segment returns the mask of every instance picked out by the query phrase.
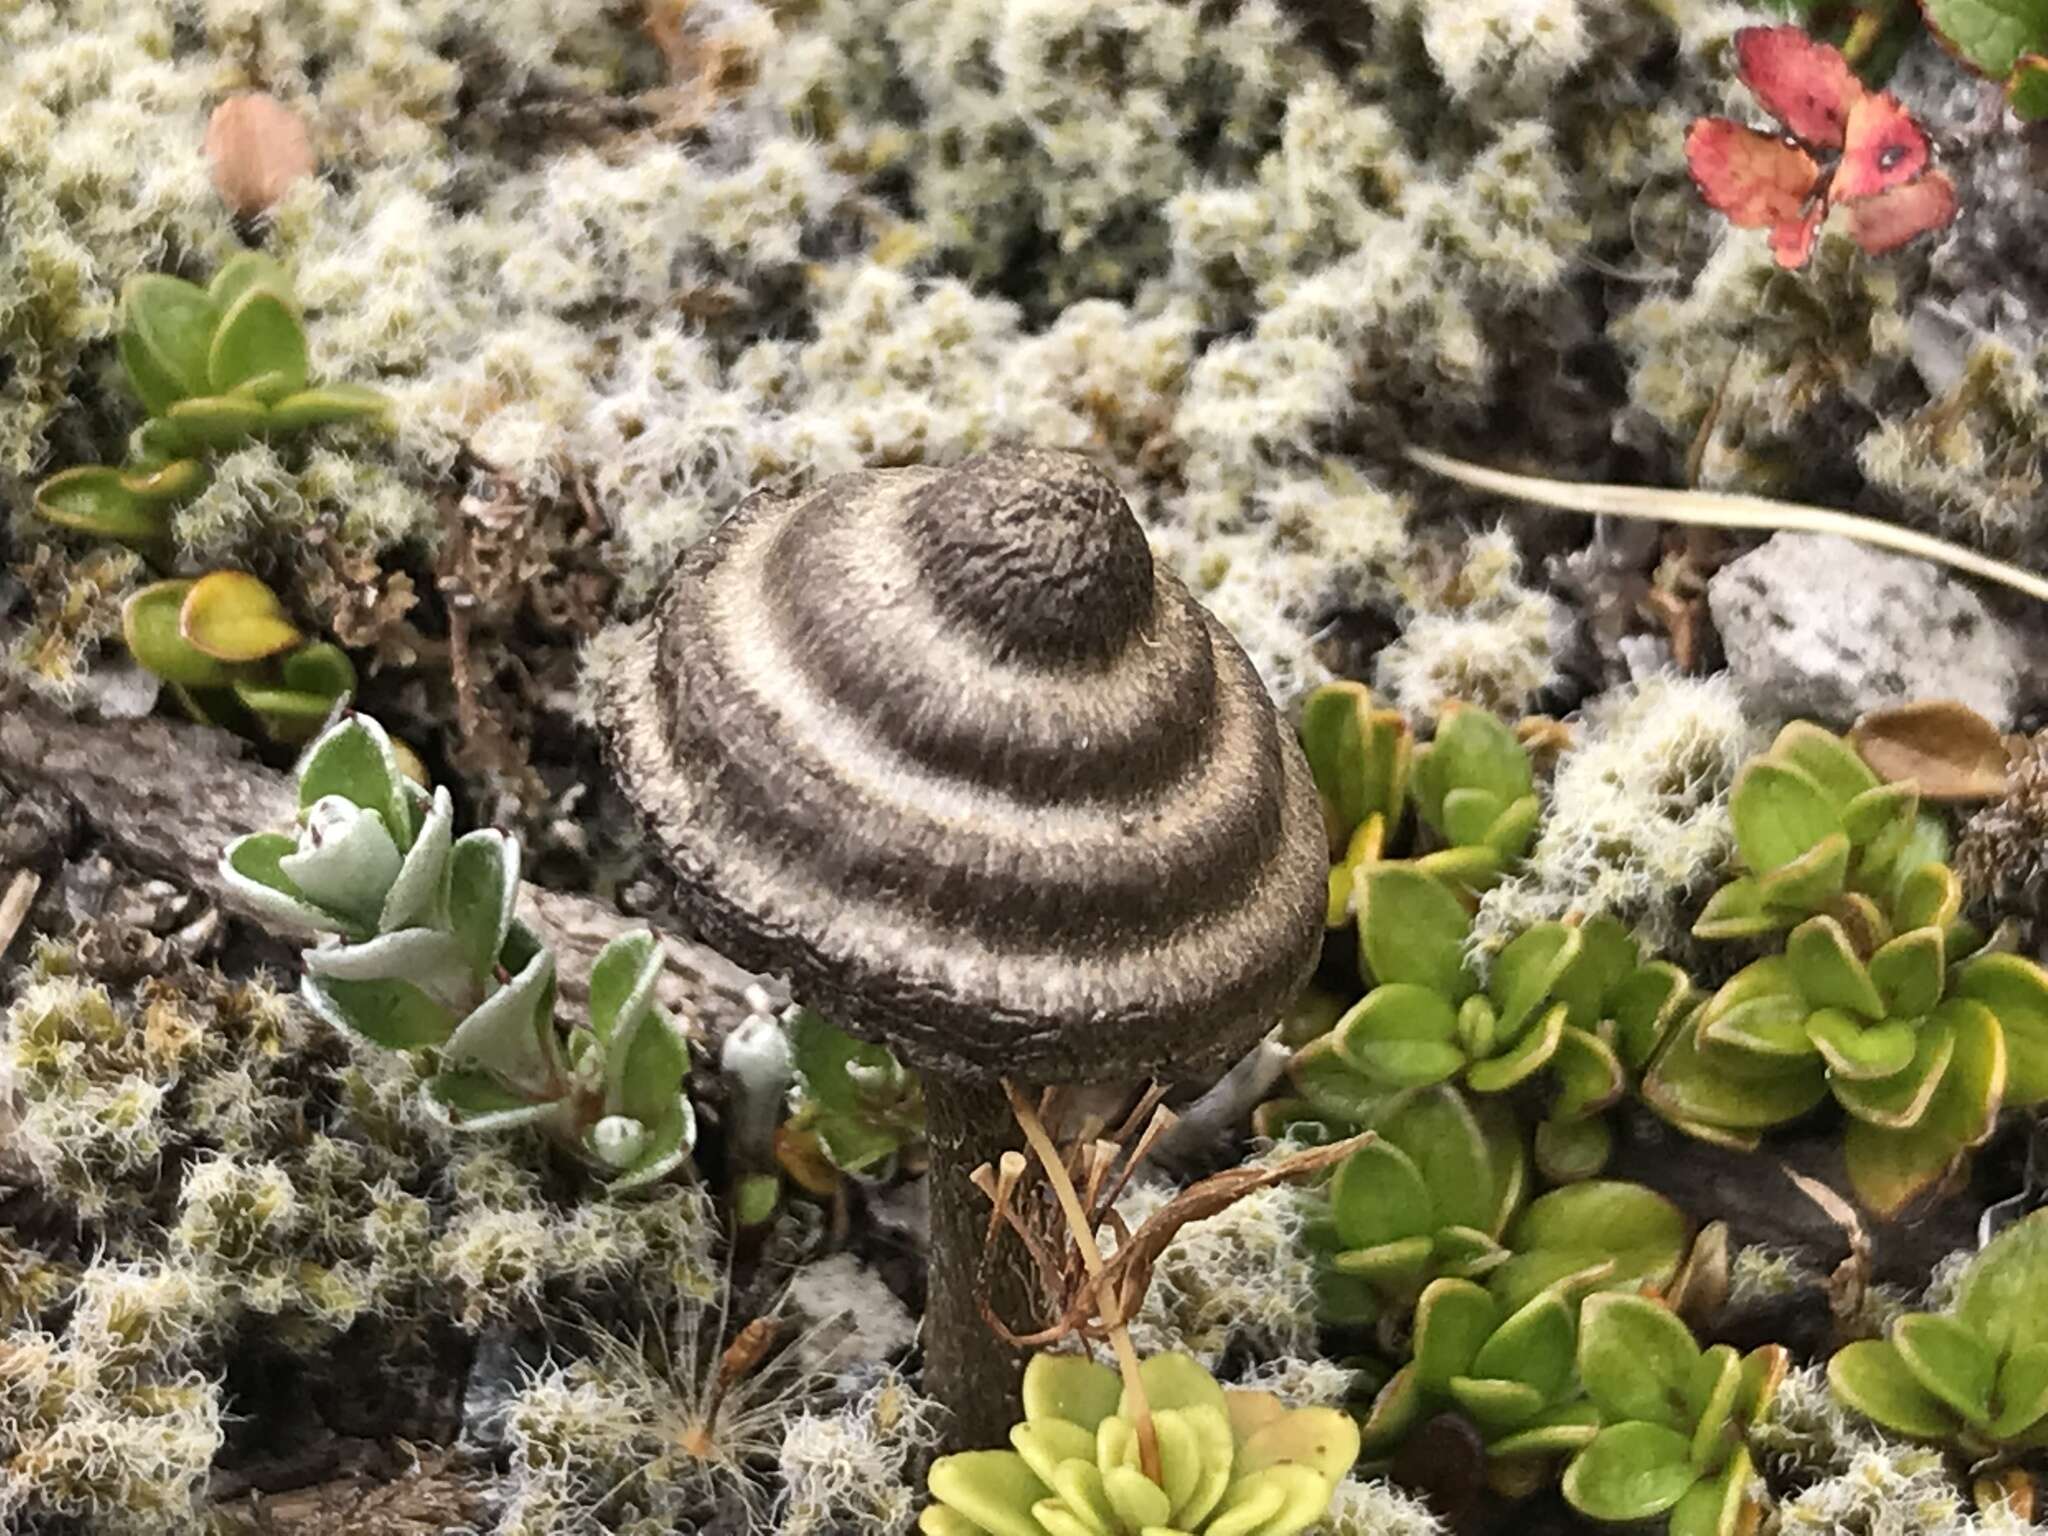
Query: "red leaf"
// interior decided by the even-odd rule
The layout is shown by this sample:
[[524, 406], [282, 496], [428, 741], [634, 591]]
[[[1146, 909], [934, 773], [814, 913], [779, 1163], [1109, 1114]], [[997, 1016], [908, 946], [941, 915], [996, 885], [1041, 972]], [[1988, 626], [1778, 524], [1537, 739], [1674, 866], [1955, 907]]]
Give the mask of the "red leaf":
[[1814, 192], [1821, 171], [1813, 158], [1797, 145], [1725, 119], [1709, 117], [1695, 120], [1687, 133], [1686, 150], [1689, 167], [1704, 199], [1740, 227], [1768, 227], [1798, 218]]
[[1796, 25], [1744, 28], [1735, 35], [1739, 74], [1765, 108], [1797, 137], [1816, 147], [1841, 148], [1850, 111], [1866, 91], [1838, 50], [1816, 40]]
[[1927, 167], [1931, 151], [1925, 134], [1891, 93], [1872, 93], [1860, 98], [1850, 111], [1846, 131], [1846, 147], [1831, 184], [1831, 194], [1837, 202], [1861, 199], [1915, 180]]
[[1906, 185], [1892, 187], [1848, 205], [1852, 236], [1866, 253], [1878, 254], [1895, 249], [1922, 234], [1947, 226], [1957, 214], [1957, 201], [1953, 184], [1937, 169]]
[[1768, 241], [1779, 266], [1789, 269], [1796, 269], [1804, 266], [1811, 256], [1822, 224], [1828, 211], [1826, 199], [1816, 199], [1802, 216], [1773, 226]]

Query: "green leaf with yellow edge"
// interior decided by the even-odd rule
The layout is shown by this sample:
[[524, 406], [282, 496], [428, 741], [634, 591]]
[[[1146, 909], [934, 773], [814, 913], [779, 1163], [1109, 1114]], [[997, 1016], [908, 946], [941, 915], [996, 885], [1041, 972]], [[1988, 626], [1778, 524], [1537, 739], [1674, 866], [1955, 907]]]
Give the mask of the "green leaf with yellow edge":
[[1698, 1127], [1738, 1133], [1767, 1129], [1805, 1114], [1827, 1097], [1828, 1084], [1818, 1055], [1795, 1059], [1774, 1058], [1702, 1040], [1695, 1022], [1681, 1020], [1642, 1080], [1642, 1096], [1662, 1115], [1689, 1130]]
[[1448, 1395], [1451, 1378], [1471, 1375], [1474, 1359], [1501, 1321], [1502, 1309], [1485, 1288], [1467, 1280], [1446, 1277], [1430, 1282], [1417, 1301], [1414, 1326], [1414, 1361], [1418, 1384], [1425, 1393], [1438, 1396]]
[[2013, 954], [1985, 954], [1966, 960], [1952, 973], [1952, 995], [1982, 1003], [1997, 1017], [2006, 1043], [2008, 1072], [2004, 1100], [2018, 1107], [2032, 1107], [2048, 1099], [2048, 974], [2035, 962]]
[[1566, 1007], [1561, 1003], [1552, 1006], [1531, 1029], [1527, 1030], [1506, 1049], [1483, 1060], [1472, 1062], [1466, 1069], [1465, 1082], [1474, 1093], [1488, 1094], [1504, 1092], [1528, 1080], [1548, 1065], [1555, 1055], [1565, 1030]]
[[1563, 1121], [1552, 1118], [1539, 1122], [1533, 1136], [1533, 1147], [1536, 1164], [1547, 1180], [1554, 1184], [1567, 1184], [1594, 1177], [1606, 1167], [1613, 1154], [1614, 1138], [1612, 1130], [1604, 1118], [1597, 1115], [1587, 1118]]
[[1400, 1236], [1441, 1227], [1467, 1227], [1496, 1235], [1501, 1223], [1500, 1186], [1502, 1172], [1481, 1123], [1465, 1099], [1452, 1088], [1438, 1086], [1402, 1095], [1372, 1119], [1371, 1125], [1381, 1139], [1375, 1144], [1399, 1151], [1409, 1161], [1429, 1196], [1428, 1224], [1408, 1227]]
[[1916, 785], [1910, 781], [1880, 785], [1855, 796], [1843, 806], [1844, 826], [1852, 841], [1860, 847], [1871, 843], [1885, 834], [1890, 828], [1910, 822], [1918, 813], [1920, 796]]
[[1902, 934], [1917, 928], [1944, 928], [1956, 919], [1961, 906], [1961, 889], [1959, 879], [1947, 864], [1929, 860], [1903, 874], [1893, 895], [1891, 916], [1895, 927]]
[[1811, 1015], [1804, 999], [1791, 995], [1765, 995], [1725, 1004], [1716, 998], [1701, 1020], [1700, 1031], [1705, 1041], [1716, 1048], [1745, 1054], [1762, 1061], [1779, 1061], [1788, 1069], [1815, 1053], [1816, 1045], [1807, 1026]]
[[1364, 1144], [1341, 1164], [1330, 1185], [1330, 1208], [1340, 1241], [1348, 1248], [1367, 1248], [1431, 1233], [1438, 1224], [1431, 1193], [1416, 1163], [1402, 1149], [1381, 1140]]
[[2004, 1355], [2048, 1342], [2048, 1211], [2035, 1211], [2001, 1231], [1969, 1261], [1956, 1287], [1954, 1311], [1961, 1319]]
[[1913, 1022], [1898, 1019], [1874, 1024], [1836, 1008], [1821, 1008], [1806, 1019], [1807, 1033], [1827, 1064], [1833, 1080], [1867, 1081], [1894, 1078], [1913, 1063], [1920, 1036]]
[[319, 730], [331, 712], [335, 701], [331, 696], [239, 680], [230, 685], [235, 698], [258, 720], [269, 739], [286, 744], [295, 744], [310, 740]]
[[1694, 924], [1693, 935], [1704, 940], [1722, 941], [1765, 935], [1789, 926], [1791, 916], [1765, 905], [1760, 882], [1753, 876], [1743, 876], [1724, 884], [1711, 895]]
[[1802, 769], [1767, 757], [1752, 760], [1741, 770], [1731, 793], [1731, 810], [1738, 850], [1751, 871], [1761, 877], [1796, 861], [1825, 839], [1843, 830], [1837, 804], [1815, 779]]
[[2006, 1069], [2005, 1040], [1993, 1015], [1981, 1005], [1964, 999], [1951, 999], [1922, 1025], [1923, 1033], [1939, 1028], [1952, 1041], [1949, 1062], [1926, 1109], [1911, 1129], [1888, 1128], [1852, 1117], [1843, 1131], [1846, 1166], [1857, 1198], [1874, 1213], [1889, 1218], [1942, 1177], [1960, 1154], [1988, 1137], [1996, 1121]]
[[1583, 1275], [1599, 1285], [1665, 1285], [1676, 1272], [1690, 1238], [1690, 1224], [1677, 1205], [1643, 1186], [1620, 1181], [1594, 1179], [1553, 1190], [1536, 1199], [1508, 1226], [1504, 1240], [1514, 1257], [1491, 1274], [1487, 1284], [1506, 1309], [1516, 1310], [1549, 1286]]
[[1950, 50], [1979, 73], [2000, 81], [2010, 77], [2026, 55], [2048, 50], [2048, 0], [1921, 0], [1921, 10], [1928, 24]]
[[1596, 1436], [1600, 1427], [1598, 1409], [1582, 1397], [1548, 1408], [1527, 1425], [1514, 1433], [1489, 1442], [1487, 1449], [1490, 1458], [1499, 1461], [1567, 1455], [1582, 1448]]
[[1830, 916], [1815, 916], [1798, 925], [1787, 938], [1786, 959], [1799, 992], [1810, 1008], [1847, 1010], [1874, 1021], [1886, 1017], [1885, 1001], [1840, 923]]
[[275, 400], [269, 407], [268, 428], [273, 433], [291, 433], [319, 426], [375, 421], [386, 417], [390, 409], [390, 399], [380, 392], [365, 386], [337, 383], [299, 391]]
[[1931, 1015], [1914, 1029], [1914, 1051], [1906, 1067], [1886, 1078], [1861, 1080], [1838, 1074], [1829, 1083], [1836, 1098], [1852, 1116], [1884, 1129], [1905, 1130], [1921, 1122], [1949, 1066], [1955, 1043], [1953, 1022], [1940, 1015]]
[[1878, 949], [1869, 960], [1869, 974], [1885, 1001], [1885, 1012], [1891, 1018], [1915, 1018], [1932, 1011], [1942, 999], [1945, 982], [1945, 943], [1941, 929], [1925, 927], [1901, 933]]
[[212, 337], [207, 363], [208, 381], [215, 392], [224, 393], [260, 376], [278, 376], [275, 392], [283, 397], [304, 388], [308, 377], [308, 350], [304, 330], [286, 298], [270, 286], [250, 285], [228, 304]]
[[281, 264], [264, 252], [245, 249], [232, 256], [218, 267], [207, 285], [208, 295], [223, 314], [244, 294], [253, 288], [265, 288], [281, 296], [289, 297], [292, 291], [290, 278]]
[[1514, 1041], [1555, 997], [1557, 984], [1578, 959], [1583, 943], [1579, 931], [1557, 922], [1544, 922], [1528, 928], [1510, 941], [1496, 958], [1485, 990], [1497, 1009], [1499, 1035], [1505, 1040]]
[[1425, 1404], [1414, 1364], [1410, 1362], [1396, 1371], [1379, 1390], [1360, 1425], [1362, 1452], [1370, 1457], [1399, 1445], [1419, 1422]]
[[1691, 978], [1677, 966], [1663, 960], [1641, 966], [1619, 986], [1609, 999], [1609, 1018], [1613, 1027], [1611, 1043], [1626, 1067], [1638, 1072], [1647, 1067], [1680, 1019], [1685, 1015], [1695, 995]]
[[1363, 882], [1364, 902], [1360, 921], [1361, 953], [1373, 978], [1380, 983], [1407, 983], [1433, 991], [1454, 1004], [1476, 991], [1476, 983], [1464, 966], [1464, 947], [1470, 931], [1470, 917], [1448, 887], [1428, 875], [1397, 865], [1380, 865], [1366, 872]]
[[230, 449], [248, 441], [262, 431], [268, 414], [259, 402], [233, 395], [213, 394], [180, 400], [168, 408], [165, 418], [189, 449]]
[[1794, 720], [1782, 728], [1765, 756], [1798, 768], [1820, 785], [1835, 804], [1844, 805], [1868, 790], [1879, 787], [1881, 780], [1847, 741], [1811, 721]]
[[1358, 683], [1340, 681], [1317, 688], [1304, 700], [1300, 735], [1316, 786], [1336, 817], [1338, 839], [1347, 841], [1353, 830], [1375, 814], [1397, 820], [1405, 797], [1411, 742], [1405, 721], [1397, 711], [1374, 709], [1370, 692]]
[[1755, 1474], [1746, 1447], [1739, 1446], [1718, 1474], [1695, 1483], [1672, 1509], [1667, 1519], [1666, 1536], [1737, 1536], [1745, 1529], [1744, 1516], [1749, 1500], [1749, 1486]]
[[1831, 1393], [1840, 1402], [1881, 1427], [1912, 1438], [1939, 1440], [1949, 1439], [1961, 1428], [1961, 1420], [1946, 1404], [1922, 1387], [1889, 1341], [1860, 1340], [1838, 1349], [1828, 1361], [1827, 1374]]
[[144, 274], [129, 279], [122, 289], [119, 352], [132, 386], [152, 414], [162, 415], [177, 399], [207, 392], [206, 360], [220, 311], [207, 293], [195, 285], [164, 274]]
[[1519, 1382], [1482, 1376], [1454, 1376], [1447, 1384], [1448, 1395], [1487, 1439], [1510, 1433], [1535, 1419], [1547, 1403], [1542, 1393]]
[[1846, 833], [1835, 833], [1823, 838], [1799, 857], [1758, 877], [1757, 890], [1764, 907], [1770, 910], [1787, 913], [1812, 911], [1826, 905], [1843, 891], [1848, 876], [1851, 847]]
[[259, 579], [242, 571], [216, 571], [194, 581], [180, 611], [180, 632], [187, 643], [208, 655], [232, 664], [258, 661], [300, 644], [302, 637], [288, 619], [276, 594]]
[[1464, 1065], [1465, 1057], [1457, 1042], [1457, 1014], [1438, 992], [1411, 983], [1393, 982], [1376, 987], [1342, 1017], [1334, 1034], [1338, 1051], [1352, 1065], [1370, 1077], [1395, 1087], [1421, 1086], [1443, 1081]]
[[2006, 83], [2006, 97], [2008, 106], [2018, 118], [2027, 122], [2038, 121], [2048, 117], [2048, 55], [2038, 52], [2030, 52], [2018, 60]]
[[1453, 706], [1440, 718], [1435, 737], [1415, 754], [1414, 784], [1419, 811], [1434, 829], [1449, 836], [1450, 796], [1461, 790], [1477, 791], [1491, 799], [1497, 809], [1506, 807], [1533, 792], [1533, 770], [1526, 750], [1507, 724], [1488, 710], [1467, 706]]
[[1736, 1417], [1743, 1383], [1743, 1360], [1733, 1346], [1723, 1343], [1704, 1349], [1693, 1367], [1686, 1387], [1686, 1399], [1693, 1428], [1690, 1457], [1694, 1466], [1705, 1475], [1719, 1471], [1745, 1428]]
[[1909, 1313], [1894, 1320], [1888, 1335], [1898, 1358], [1921, 1388], [1970, 1423], [1979, 1427], [1989, 1423], [2000, 1361], [1990, 1345], [1957, 1318], [1937, 1313]]
[[193, 583], [180, 578], [153, 583], [133, 593], [124, 603], [122, 611], [123, 640], [130, 652], [145, 669], [167, 681], [195, 688], [217, 688], [227, 685], [232, 675], [228, 667], [187, 643], [180, 632], [179, 613]]
[[1486, 1339], [1471, 1362], [1468, 1375], [1515, 1382], [1535, 1390], [1540, 1396], [1539, 1408], [1564, 1396], [1572, 1386], [1575, 1370], [1577, 1308], [1558, 1290], [1545, 1290], [1505, 1318]]
[[2023, 1347], [2006, 1356], [2000, 1363], [1995, 1394], [1997, 1410], [1988, 1431], [1995, 1440], [2010, 1442], [2036, 1431], [2048, 1415], [2048, 1345], [2038, 1344]]
[[[1605, 1290], [1588, 1297], [1581, 1306], [1577, 1360], [1580, 1381], [1609, 1424], [1638, 1421], [1662, 1425], [1690, 1436], [1694, 1418], [1688, 1394], [1702, 1353], [1687, 1326], [1668, 1309], [1641, 1295]], [[1690, 1444], [1680, 1453], [1689, 1459]]]
[[55, 525], [127, 543], [152, 543], [166, 536], [168, 524], [158, 505], [137, 495], [125, 485], [121, 471], [103, 466], [79, 466], [50, 477], [37, 487], [33, 505], [38, 516]]
[[1549, 1065], [1555, 1092], [1549, 1109], [1552, 1120], [1575, 1121], [1594, 1115], [1619, 1100], [1627, 1086], [1626, 1074], [1618, 1055], [1606, 1042], [1586, 1030], [1564, 1026]]
[[1698, 1479], [1688, 1457], [1688, 1437], [1662, 1424], [1643, 1420], [1609, 1424], [1566, 1467], [1562, 1487], [1567, 1502], [1581, 1513], [1597, 1520], [1623, 1524], [1650, 1519], [1676, 1506]]
[[286, 686], [298, 691], [322, 695], [331, 702], [352, 693], [357, 686], [357, 673], [346, 653], [330, 642], [313, 642], [287, 654], [280, 663], [280, 676]]

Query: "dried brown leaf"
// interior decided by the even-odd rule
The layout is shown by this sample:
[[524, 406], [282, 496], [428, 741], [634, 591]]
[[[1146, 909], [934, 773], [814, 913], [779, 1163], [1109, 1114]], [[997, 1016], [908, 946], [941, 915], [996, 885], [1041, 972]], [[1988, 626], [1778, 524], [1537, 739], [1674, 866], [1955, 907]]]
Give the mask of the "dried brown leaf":
[[253, 217], [271, 208], [297, 180], [315, 173], [318, 162], [303, 118], [267, 92], [239, 94], [224, 101], [211, 114], [204, 141], [213, 183], [224, 203], [239, 217]]
[[2010, 756], [2005, 738], [1991, 722], [1956, 700], [1934, 698], [1875, 710], [1859, 718], [1847, 739], [1872, 770], [1888, 782], [1913, 782], [1924, 799], [1951, 803], [1996, 799], [2007, 793]]

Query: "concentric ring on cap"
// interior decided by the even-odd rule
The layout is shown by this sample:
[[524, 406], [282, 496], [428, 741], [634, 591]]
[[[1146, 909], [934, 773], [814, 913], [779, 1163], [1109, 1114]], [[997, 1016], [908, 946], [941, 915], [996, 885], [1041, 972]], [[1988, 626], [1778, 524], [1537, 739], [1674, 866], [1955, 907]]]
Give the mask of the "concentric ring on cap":
[[1199, 1070], [1248, 1045], [1307, 975], [1321, 939], [1326, 854], [1307, 766], [1239, 647], [1153, 560], [1113, 484], [1078, 457], [1031, 451], [987, 456], [956, 469], [875, 471], [842, 477], [799, 499], [754, 499], [685, 556], [659, 603], [600, 681], [601, 718], [624, 783], [679, 876], [684, 904], [705, 937], [745, 965], [789, 972], [797, 994], [926, 1067], [1046, 1080]]

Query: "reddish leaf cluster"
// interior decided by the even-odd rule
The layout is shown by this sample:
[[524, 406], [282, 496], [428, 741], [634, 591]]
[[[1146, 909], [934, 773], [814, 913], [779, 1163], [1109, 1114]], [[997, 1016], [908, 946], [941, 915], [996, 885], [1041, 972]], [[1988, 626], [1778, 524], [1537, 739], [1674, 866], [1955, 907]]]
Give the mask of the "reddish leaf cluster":
[[1797, 269], [1809, 260], [1822, 223], [1833, 206], [1846, 208], [1851, 236], [1870, 254], [1885, 252], [1952, 221], [1957, 209], [1954, 187], [1946, 176], [1931, 167], [1928, 137], [1893, 95], [1864, 87], [1840, 52], [1790, 25], [1744, 29], [1735, 36], [1739, 75], [1785, 131], [1773, 134], [1715, 116], [1694, 121], [1685, 145], [1691, 174], [1706, 201], [1741, 228], [1766, 228], [1779, 265]]

